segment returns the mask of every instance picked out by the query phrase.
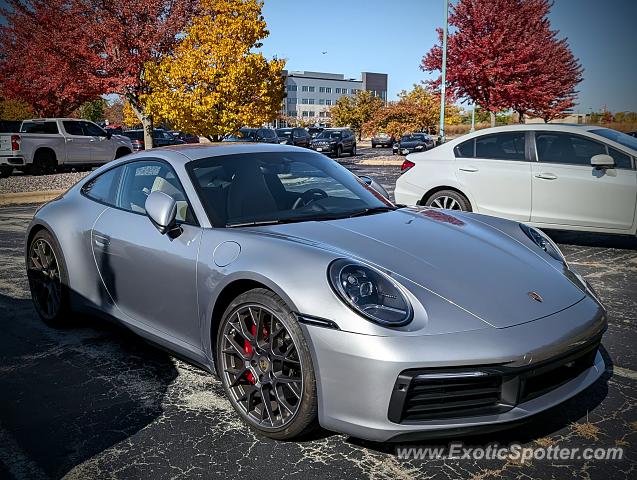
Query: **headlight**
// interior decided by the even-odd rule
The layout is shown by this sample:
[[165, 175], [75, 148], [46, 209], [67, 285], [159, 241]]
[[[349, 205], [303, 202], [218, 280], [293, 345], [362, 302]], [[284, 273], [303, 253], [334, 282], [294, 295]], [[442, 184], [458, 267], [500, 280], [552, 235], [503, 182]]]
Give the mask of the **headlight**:
[[332, 287], [341, 299], [351, 308], [373, 322], [388, 327], [396, 327], [408, 324], [412, 318], [412, 307], [396, 282], [386, 275], [375, 269], [346, 259], [338, 259], [331, 263], [328, 269], [328, 277]]
[[525, 224], [520, 224], [520, 227], [525, 234], [537, 245], [554, 259], [563, 262], [566, 266], [567, 264], [565, 257], [557, 245], [545, 234], [541, 231]]

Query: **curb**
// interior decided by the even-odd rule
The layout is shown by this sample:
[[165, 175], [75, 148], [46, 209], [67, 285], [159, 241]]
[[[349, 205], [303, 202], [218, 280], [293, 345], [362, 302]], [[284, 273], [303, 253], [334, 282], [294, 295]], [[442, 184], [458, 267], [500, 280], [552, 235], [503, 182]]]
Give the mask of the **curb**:
[[42, 203], [47, 202], [61, 195], [67, 191], [65, 190], [52, 190], [48, 191], [21, 192], [17, 193], [0, 194], [0, 206]]

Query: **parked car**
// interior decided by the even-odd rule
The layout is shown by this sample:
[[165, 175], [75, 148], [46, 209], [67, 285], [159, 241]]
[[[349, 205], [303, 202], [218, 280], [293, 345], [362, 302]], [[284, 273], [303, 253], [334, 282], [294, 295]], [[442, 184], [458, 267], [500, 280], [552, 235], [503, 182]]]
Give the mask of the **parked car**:
[[[58, 327], [69, 324], [75, 313], [96, 312], [120, 322], [141, 336], [218, 375], [228, 399], [240, 419], [257, 432], [276, 439], [290, 439], [307, 433], [315, 426], [378, 442], [505, 427], [548, 409], [582, 392], [607, 372], [599, 342], [607, 326], [606, 311], [594, 291], [544, 233], [521, 223], [485, 216], [423, 208], [398, 208], [340, 165], [313, 151], [284, 145], [226, 144], [188, 149], [168, 148], [138, 153], [97, 170], [36, 213], [25, 235], [27, 275], [36, 312], [46, 324]], [[78, 384], [74, 395], [91, 395]]]
[[411, 134], [403, 135], [398, 142], [394, 143], [392, 148], [393, 150], [393, 154], [399, 154], [406, 155], [410, 153], [425, 151], [435, 147], [435, 139], [426, 133], [413, 133]]
[[186, 143], [191, 144], [200, 143], [200, 140], [198, 136], [183, 132], [184, 131], [169, 131], [169, 133], [173, 135], [176, 138], [185, 142]]
[[276, 130], [276, 133], [279, 138], [279, 143], [284, 144], [304, 147], [309, 148], [312, 139], [309, 133], [304, 128], [300, 128], [280, 128]]
[[308, 127], [307, 130], [311, 137], [314, 138], [320, 134], [326, 128], [322, 127]]
[[[153, 129], [153, 148], [162, 147], [172, 145], [178, 145], [186, 143], [183, 140], [176, 138], [166, 130], [160, 129]], [[130, 130], [123, 132], [123, 135], [131, 139], [134, 150], [135, 151], [145, 150], [144, 133], [143, 129], [136, 129], [134, 130]]]
[[546, 124], [528, 124], [481, 130], [450, 141], [428, 152], [407, 156], [402, 173], [396, 184], [395, 196], [397, 203], [416, 204], [482, 213], [525, 222], [540, 227], [628, 234], [636, 234], [637, 173], [635, 169], [635, 159], [637, 155], [637, 139], [617, 131], [597, 126]]
[[222, 141], [229, 142], [243, 142], [266, 143], [279, 144], [279, 138], [274, 129], [268, 128], [249, 128], [243, 127], [236, 133], [225, 136]]
[[87, 168], [91, 166], [103, 164], [132, 152], [133, 147], [129, 139], [104, 130], [92, 122], [84, 120], [59, 118], [25, 120], [21, 123], [19, 132], [0, 134], [0, 176], [9, 176], [15, 168], [36, 175], [52, 173], [61, 168]]
[[637, 131], [633, 131], [631, 132], [627, 132], [627, 135], [634, 137], [637, 137]]
[[348, 128], [326, 128], [311, 141], [311, 148], [317, 151], [328, 155], [332, 155], [337, 158], [346, 152], [352, 156], [356, 155], [356, 139], [354, 133]]
[[392, 147], [396, 140], [391, 136], [385, 133], [381, 133], [371, 138], [371, 144], [372, 148], [376, 148], [377, 146], [388, 147]]

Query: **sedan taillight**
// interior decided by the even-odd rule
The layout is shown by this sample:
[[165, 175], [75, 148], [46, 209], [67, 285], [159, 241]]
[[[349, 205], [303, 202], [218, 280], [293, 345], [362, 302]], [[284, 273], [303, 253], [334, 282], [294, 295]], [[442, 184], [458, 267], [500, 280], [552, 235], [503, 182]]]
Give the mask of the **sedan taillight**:
[[20, 149], [20, 143], [21, 139], [20, 135], [11, 135], [11, 147], [12, 151], [16, 151]]
[[406, 172], [410, 169], [415, 166], [415, 163], [405, 159], [401, 166], [401, 174]]

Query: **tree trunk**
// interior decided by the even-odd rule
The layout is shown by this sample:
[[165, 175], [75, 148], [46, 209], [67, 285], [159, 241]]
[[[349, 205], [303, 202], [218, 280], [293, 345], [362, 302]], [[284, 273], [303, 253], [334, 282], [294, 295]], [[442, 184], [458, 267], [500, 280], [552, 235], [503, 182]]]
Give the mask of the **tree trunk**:
[[518, 116], [518, 122], [519, 124], [523, 124], [524, 122], [524, 111], [517, 110]]
[[138, 118], [141, 122], [144, 133], [144, 140], [145, 150], [153, 149], [153, 125], [152, 116], [144, 115], [140, 108], [138, 107], [136, 98], [129, 96], [128, 99], [131, 106], [134, 112]]
[[496, 125], [496, 116], [495, 112], [491, 111], [490, 110], [490, 115], [491, 127], [495, 127]]

